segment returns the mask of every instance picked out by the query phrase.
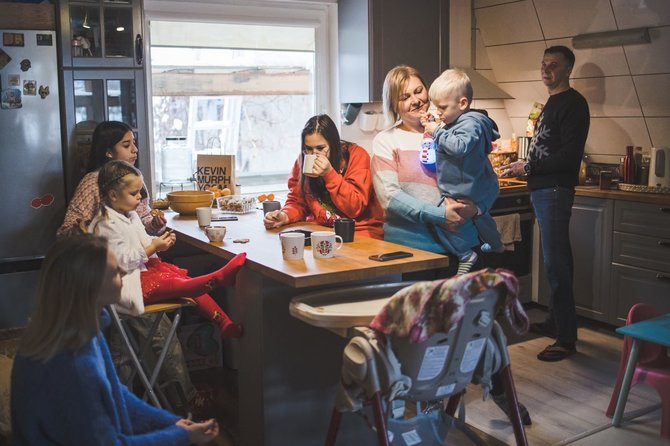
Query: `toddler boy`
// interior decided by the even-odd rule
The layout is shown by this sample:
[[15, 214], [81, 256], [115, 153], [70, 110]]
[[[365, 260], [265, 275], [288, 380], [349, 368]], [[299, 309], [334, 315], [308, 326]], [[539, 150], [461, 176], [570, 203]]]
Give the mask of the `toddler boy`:
[[[481, 247], [482, 252], [502, 252], [504, 248], [494, 220], [488, 212], [499, 194], [498, 179], [487, 156], [492, 151], [492, 142], [500, 137], [494, 122], [483, 113], [470, 109], [473, 92], [470, 80], [466, 73], [458, 69], [450, 69], [443, 72], [432, 84], [429, 90], [430, 99], [437, 108], [439, 123], [434, 121], [428, 112], [423, 115], [422, 122], [426, 131], [432, 135], [436, 143], [436, 167], [438, 186], [443, 198], [468, 199], [478, 207], [478, 214], [472, 219], [480, 239], [484, 242]], [[459, 262], [457, 274], [468, 273], [477, 260], [477, 254], [459, 234], [459, 227], [447, 229], [437, 228], [438, 239], [447, 249], [458, 257]]]

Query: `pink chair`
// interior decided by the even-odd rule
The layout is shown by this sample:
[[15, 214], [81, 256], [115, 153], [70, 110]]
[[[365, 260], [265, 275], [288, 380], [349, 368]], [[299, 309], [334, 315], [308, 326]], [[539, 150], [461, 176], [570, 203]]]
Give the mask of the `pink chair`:
[[[667, 355], [667, 348], [661, 345], [650, 342], [640, 341], [640, 347], [631, 384], [643, 383], [654, 387], [661, 397], [662, 408], [661, 437], [670, 439], [670, 359]], [[606, 416], [612, 418], [615, 412], [616, 407], [633, 342], [631, 336], [625, 336], [618, 374], [610, 402], [606, 412]], [[629, 325], [657, 317], [662, 315], [652, 307], [645, 304], [636, 304], [629, 310], [626, 325]]]

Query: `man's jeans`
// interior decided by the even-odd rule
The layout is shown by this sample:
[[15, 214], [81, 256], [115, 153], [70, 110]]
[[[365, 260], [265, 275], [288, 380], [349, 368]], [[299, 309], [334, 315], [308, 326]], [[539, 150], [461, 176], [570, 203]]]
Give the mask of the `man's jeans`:
[[570, 244], [569, 227], [571, 213], [575, 192], [573, 188], [559, 187], [553, 187], [531, 191], [531, 200], [540, 229], [541, 240], [545, 269], [550, 287], [549, 320], [554, 322], [557, 333], [557, 341], [562, 345], [568, 346], [574, 344], [577, 339], [577, 327], [573, 285], [573, 258]]

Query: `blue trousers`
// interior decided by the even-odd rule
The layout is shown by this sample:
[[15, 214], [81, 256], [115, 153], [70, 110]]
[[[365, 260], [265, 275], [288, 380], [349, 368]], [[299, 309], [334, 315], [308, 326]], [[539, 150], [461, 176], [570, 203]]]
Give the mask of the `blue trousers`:
[[560, 187], [554, 187], [531, 191], [531, 200], [539, 227], [545, 268], [550, 288], [549, 323], [553, 322], [557, 335], [557, 341], [562, 345], [570, 345], [575, 343], [577, 339], [577, 325], [573, 283], [573, 259], [569, 235], [569, 227], [573, 202], [575, 193], [574, 188]]

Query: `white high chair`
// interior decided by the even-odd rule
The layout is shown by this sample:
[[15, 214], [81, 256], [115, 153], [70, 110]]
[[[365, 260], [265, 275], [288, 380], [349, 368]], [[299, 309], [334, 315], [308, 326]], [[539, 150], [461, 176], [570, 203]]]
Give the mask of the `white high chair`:
[[[358, 412], [365, 405], [371, 405], [379, 445], [387, 446], [393, 444], [444, 444], [454, 427], [459, 429], [474, 443], [482, 443], [467, 427], [464, 422], [453, 418], [465, 387], [474, 380], [485, 381], [481, 373], [487, 364], [490, 372], [501, 372], [510, 411], [517, 445], [528, 445], [520, 415], [506, 347], [506, 340], [494, 318], [503, 303], [504, 287], [488, 289], [471, 298], [465, 308], [465, 315], [446, 333], [435, 333], [425, 341], [417, 344], [410, 343], [407, 337], [386, 336], [369, 328], [355, 325], [367, 325], [390, 299], [392, 295], [406, 287], [409, 283], [397, 283], [330, 290], [296, 297], [290, 303], [290, 311], [292, 315], [310, 324], [333, 330], [351, 338], [343, 353], [342, 382], [339, 388], [325, 444], [331, 446], [335, 444], [342, 414], [347, 411]], [[409, 420], [395, 420], [387, 415], [384, 405], [391, 409], [393, 400], [437, 402], [444, 410], [419, 415]]]

